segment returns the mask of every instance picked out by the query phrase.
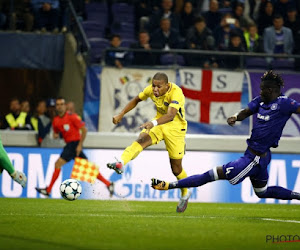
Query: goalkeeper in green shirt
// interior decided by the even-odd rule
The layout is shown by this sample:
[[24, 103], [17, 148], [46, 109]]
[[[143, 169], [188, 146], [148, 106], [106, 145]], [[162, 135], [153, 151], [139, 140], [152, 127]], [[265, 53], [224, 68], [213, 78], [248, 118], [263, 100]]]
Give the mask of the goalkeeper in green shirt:
[[11, 162], [2, 144], [1, 139], [0, 140], [0, 175], [3, 171], [4, 168], [9, 174], [12, 178], [13, 180], [20, 184], [23, 188], [26, 186], [27, 178], [24, 173], [14, 169], [14, 167]]

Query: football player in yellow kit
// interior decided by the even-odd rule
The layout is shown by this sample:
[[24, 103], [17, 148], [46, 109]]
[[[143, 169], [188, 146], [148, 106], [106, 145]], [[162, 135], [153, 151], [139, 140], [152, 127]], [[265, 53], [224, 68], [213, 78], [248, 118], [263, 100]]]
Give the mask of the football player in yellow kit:
[[[120, 113], [113, 117], [113, 123], [117, 124], [121, 121], [125, 114], [137, 106], [138, 103], [149, 98], [153, 101], [157, 109], [156, 117], [151, 121], [149, 121], [141, 125], [142, 130], [137, 140], [124, 150], [121, 156], [121, 160], [113, 163], [108, 163], [106, 167], [113, 169], [119, 174], [123, 173], [123, 167], [130, 161], [137, 157], [140, 152], [147, 147], [158, 143], [162, 140], [164, 140], [169, 155], [172, 171], [178, 180], [188, 177], [185, 171], [182, 167], [182, 159], [185, 153], [185, 137], [187, 129], [187, 122], [185, 119], [185, 110], [184, 106], [185, 102], [185, 98], [181, 89], [175, 84], [168, 81], [168, 77], [165, 73], [157, 72], [152, 79], [152, 84], [147, 87], [128, 103]], [[188, 200], [191, 195], [191, 191], [186, 188], [181, 189], [182, 195], [177, 207], [177, 212], [184, 212], [187, 206]]]

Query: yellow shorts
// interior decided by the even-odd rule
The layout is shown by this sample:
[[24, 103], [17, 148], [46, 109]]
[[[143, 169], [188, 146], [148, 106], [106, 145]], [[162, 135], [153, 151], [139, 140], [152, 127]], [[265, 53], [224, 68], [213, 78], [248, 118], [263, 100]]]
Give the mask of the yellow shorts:
[[164, 125], [160, 125], [153, 127], [149, 132], [145, 129], [142, 130], [142, 133], [148, 133], [150, 136], [152, 140], [152, 145], [157, 144], [162, 140], [166, 141], [165, 142], [166, 148], [171, 159], [182, 159], [185, 153], [185, 142], [186, 128], [171, 126], [168, 124], [162, 124]]

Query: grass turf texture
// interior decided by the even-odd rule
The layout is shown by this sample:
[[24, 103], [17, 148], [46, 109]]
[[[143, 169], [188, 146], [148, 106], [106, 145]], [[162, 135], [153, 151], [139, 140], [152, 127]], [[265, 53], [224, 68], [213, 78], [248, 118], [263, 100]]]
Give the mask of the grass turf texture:
[[[174, 249], [253, 249], [272, 248], [279, 249], [296, 248], [300, 249], [300, 242], [281, 243], [275, 244], [271, 242], [266, 242], [266, 235], [300, 235], [300, 210], [300, 206], [295, 205], [243, 204], [220, 204], [190, 203], [185, 213], [181, 214], [176, 214], [176, 203], [164, 202], [103, 201], [81, 200], [70, 202], [63, 200], [41, 199], [14, 199], [0, 198], [0, 249]], [[263, 220], [267, 218], [272, 220]]]

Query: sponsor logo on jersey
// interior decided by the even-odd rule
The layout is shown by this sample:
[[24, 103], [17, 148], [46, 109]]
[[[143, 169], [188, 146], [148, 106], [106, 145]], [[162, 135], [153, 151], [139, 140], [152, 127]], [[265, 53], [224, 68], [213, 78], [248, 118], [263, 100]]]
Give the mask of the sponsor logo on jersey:
[[257, 116], [257, 118], [262, 120], [269, 121], [270, 120], [270, 116], [269, 115], [265, 115], [265, 116], [258, 113]]

